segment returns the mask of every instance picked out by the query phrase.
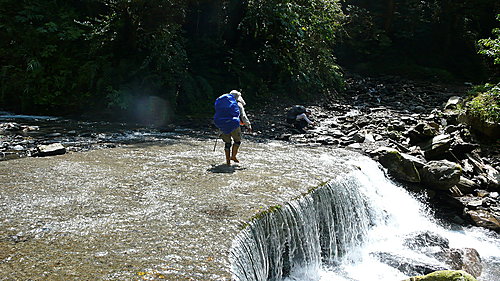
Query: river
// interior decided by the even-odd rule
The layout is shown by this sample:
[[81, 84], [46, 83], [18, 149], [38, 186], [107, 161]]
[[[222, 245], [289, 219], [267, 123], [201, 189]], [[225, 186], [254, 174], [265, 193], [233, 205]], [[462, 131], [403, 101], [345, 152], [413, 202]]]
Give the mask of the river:
[[[197, 139], [180, 135], [172, 135], [154, 143], [141, 144], [40, 158], [24, 158], [0, 162], [0, 225], [0, 280], [128, 280], [136, 278], [164, 278], [168, 280], [229, 280], [229, 266], [227, 258], [231, 242], [243, 224], [256, 213], [270, 206], [284, 203], [330, 178], [332, 173], [342, 173], [346, 161], [358, 154], [342, 150], [293, 146], [278, 142], [244, 141], [240, 151], [240, 164], [229, 168], [224, 165], [222, 146], [213, 152], [214, 139]], [[327, 155], [335, 155], [337, 162], [326, 165], [320, 160]]]
[[[375, 198], [373, 202], [385, 201], [389, 204], [378, 208], [379, 212], [398, 217], [396, 225], [419, 218], [416, 227], [437, 229], [448, 236], [451, 242], [461, 246], [468, 244], [476, 248], [488, 263], [486, 278], [498, 278], [500, 273], [490, 268], [500, 265], [499, 238], [477, 228], [450, 230], [436, 224], [416, 199], [386, 179], [383, 173], [371, 159], [352, 151], [321, 146], [294, 145], [286, 142], [265, 140], [253, 137], [245, 139], [240, 150], [240, 164], [225, 167], [221, 142], [214, 151], [215, 139], [207, 137], [199, 138], [179, 133], [158, 133], [152, 141], [49, 157], [23, 158], [0, 162], [0, 280], [231, 280], [231, 270], [236, 271], [230, 259], [233, 243], [249, 220], [256, 214], [276, 205], [285, 205], [317, 186], [345, 176], [370, 170], [358, 176], [364, 187], [360, 192]], [[316, 272], [305, 275], [316, 280], [368, 280], [360, 273], [373, 266], [373, 261], [362, 257], [397, 236], [385, 235], [399, 228], [387, 228], [387, 224], [363, 225], [361, 230], [369, 242], [357, 244], [349, 251], [358, 255], [347, 260], [338, 260], [335, 268], [316, 267]], [[389, 273], [399, 278], [404, 276], [377, 263], [377, 274]], [[410, 212], [397, 212], [402, 203]], [[137, 132], [128, 135], [134, 139], [145, 133]], [[310, 280], [297, 273], [299, 277], [289, 280]]]

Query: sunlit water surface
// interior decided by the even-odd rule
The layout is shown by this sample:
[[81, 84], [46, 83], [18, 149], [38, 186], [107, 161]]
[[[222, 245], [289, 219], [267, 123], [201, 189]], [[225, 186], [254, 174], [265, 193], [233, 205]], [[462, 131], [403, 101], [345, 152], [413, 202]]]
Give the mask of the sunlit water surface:
[[[231, 280], [228, 254], [233, 240], [245, 222], [258, 212], [277, 204], [284, 204], [320, 184], [350, 173], [358, 173], [362, 192], [371, 199], [373, 207], [391, 219], [378, 222], [368, 233], [365, 243], [349, 252], [338, 266], [296, 276], [310, 276], [314, 280], [399, 280], [405, 277], [402, 273], [375, 260], [369, 253], [389, 250], [411, 256], [415, 254], [401, 247], [402, 241], [409, 232], [425, 229], [438, 233], [450, 239], [450, 247], [475, 247], [487, 263], [484, 274], [479, 280], [496, 280], [500, 275], [500, 249], [498, 237], [476, 227], [455, 231], [439, 226], [428, 215], [425, 207], [405, 191], [387, 180], [373, 161], [354, 152], [317, 147], [296, 146], [279, 142], [244, 141], [240, 151], [240, 164], [229, 167], [224, 166], [222, 146], [220, 140], [214, 153], [214, 139], [196, 139], [171, 133], [152, 136], [136, 132], [124, 137], [135, 138], [154, 137], [154, 143], [91, 151], [44, 158], [27, 158], [0, 162], [0, 280], [134, 280], [138, 279], [195, 280]], [[312, 279], [290, 276], [289, 280], [308, 280]]]
[[[146, 279], [187, 280], [230, 280], [230, 275], [227, 257], [231, 242], [240, 229], [242, 224], [258, 212], [272, 205], [282, 204], [325, 181], [352, 168], [345, 163], [360, 155], [348, 151], [294, 146], [277, 142], [259, 143], [245, 140], [240, 149], [240, 164], [228, 168], [224, 164], [221, 142], [214, 153], [214, 139], [195, 139], [179, 135], [173, 135], [168, 138], [151, 144], [136, 145], [42, 158], [26, 158], [0, 162], [0, 280], [123, 280]], [[324, 155], [330, 155], [335, 161], [324, 161]]]

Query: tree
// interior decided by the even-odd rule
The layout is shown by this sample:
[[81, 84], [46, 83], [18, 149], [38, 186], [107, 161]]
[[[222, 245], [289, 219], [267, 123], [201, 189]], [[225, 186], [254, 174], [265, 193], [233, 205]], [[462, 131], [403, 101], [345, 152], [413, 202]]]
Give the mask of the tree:
[[382, 72], [420, 78], [435, 79], [459, 79], [476, 80], [484, 78], [485, 71], [480, 57], [475, 52], [475, 41], [489, 32], [494, 24], [494, 12], [500, 8], [500, 2], [492, 0], [472, 0], [450, 1], [424, 0], [384, 1], [352, 0], [343, 2], [343, 9], [349, 20], [346, 26], [346, 35], [342, 44], [339, 49], [339, 56], [344, 64], [354, 65], [354, 69], [366, 72], [377, 73]]
[[155, 96], [167, 102], [173, 111], [184, 114], [201, 113], [206, 114], [212, 111], [213, 99], [225, 91], [236, 88], [244, 90], [249, 101], [280, 94], [303, 98], [340, 87], [342, 80], [332, 49], [343, 18], [338, 0], [283, 0], [192, 0], [70, 0], [66, 1], [0, 0], [0, 60], [1, 64], [0, 107], [21, 112], [39, 113], [76, 114], [92, 109], [98, 111], [111, 108], [123, 112], [133, 109], [143, 97]]
[[333, 89], [341, 87], [342, 82], [340, 69], [337, 64], [333, 51], [333, 47], [336, 42], [336, 37], [341, 27], [343, 16], [340, 6], [339, 1], [330, 1], [316, 0], [312, 1], [296, 0], [253, 0], [248, 2], [247, 12], [241, 26], [243, 34], [238, 59], [245, 62], [237, 70], [244, 76], [243, 71], [249, 71], [253, 74], [261, 74], [256, 77], [247, 77], [250, 82], [259, 82], [255, 90], [262, 92], [270, 91], [287, 93], [291, 96], [308, 97]]

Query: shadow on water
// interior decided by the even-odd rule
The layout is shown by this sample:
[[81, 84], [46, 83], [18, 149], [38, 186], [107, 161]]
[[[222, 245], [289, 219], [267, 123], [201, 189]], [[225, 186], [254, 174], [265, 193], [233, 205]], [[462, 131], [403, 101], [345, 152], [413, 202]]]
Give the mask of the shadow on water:
[[238, 170], [244, 170], [247, 168], [241, 167], [238, 165], [233, 165], [229, 166], [225, 164], [220, 164], [218, 165], [212, 164], [212, 167], [206, 170], [213, 173], [233, 173]]

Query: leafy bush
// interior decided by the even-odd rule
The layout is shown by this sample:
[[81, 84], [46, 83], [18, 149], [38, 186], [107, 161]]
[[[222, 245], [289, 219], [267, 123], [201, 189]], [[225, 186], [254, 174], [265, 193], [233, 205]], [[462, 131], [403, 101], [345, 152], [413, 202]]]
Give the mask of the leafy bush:
[[[494, 84], [486, 84], [483, 86], [476, 86], [471, 92], [471, 98], [466, 102], [465, 107], [468, 114], [479, 118], [484, 121], [500, 123], [500, 83]], [[495, 64], [500, 64], [500, 28], [493, 29], [493, 34], [497, 36], [494, 38], [482, 39], [478, 41], [479, 45], [479, 53], [487, 56], [493, 58]], [[500, 13], [497, 17], [497, 20], [500, 21]]]
[[[492, 33], [498, 37], [494, 38], [491, 38], [481, 39], [478, 41], [480, 50], [479, 49], [479, 53], [490, 57], [493, 58], [495, 64], [500, 64], [500, 28], [496, 28], [492, 30]], [[500, 14], [497, 15], [497, 19], [500, 23]]]
[[312, 1], [294, 0], [253, 0], [248, 2], [248, 8], [246, 16], [242, 22], [242, 30], [246, 48], [244, 52], [247, 62], [254, 73], [259, 73], [262, 81], [270, 81], [269, 89], [283, 91], [291, 96], [306, 97], [312, 96], [332, 88], [339, 88], [342, 83], [341, 72], [333, 53], [333, 47], [343, 19], [343, 14], [340, 8], [339, 1], [330, 1], [316, 0]]
[[465, 106], [466, 112], [471, 115], [477, 117], [481, 120], [488, 122], [500, 123], [500, 83], [494, 85], [490, 84], [486, 84], [483, 86], [479, 86], [475, 87], [471, 94], [471, 98], [467, 102]]

